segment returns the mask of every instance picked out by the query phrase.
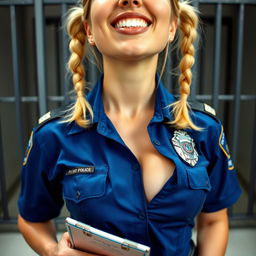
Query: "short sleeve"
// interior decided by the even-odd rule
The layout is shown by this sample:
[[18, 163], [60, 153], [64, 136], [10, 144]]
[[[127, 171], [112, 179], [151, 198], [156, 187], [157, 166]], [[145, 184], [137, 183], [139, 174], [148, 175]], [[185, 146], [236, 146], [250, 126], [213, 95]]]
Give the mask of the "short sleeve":
[[208, 194], [202, 210], [202, 212], [213, 212], [229, 207], [237, 201], [241, 194], [240, 184], [238, 183], [237, 174], [232, 161], [228, 147], [226, 138], [223, 130], [223, 126], [219, 123], [213, 128], [210, 140], [208, 144], [211, 148], [211, 155], [210, 164], [208, 170], [210, 181], [212, 188]]
[[46, 146], [45, 141], [40, 140], [37, 133], [34, 130], [31, 135], [26, 152], [23, 164], [21, 176], [21, 190], [18, 202], [19, 214], [25, 219], [32, 222], [41, 222], [49, 220], [58, 216], [63, 205], [61, 182], [58, 179], [54, 169], [56, 165], [56, 146], [53, 142]]

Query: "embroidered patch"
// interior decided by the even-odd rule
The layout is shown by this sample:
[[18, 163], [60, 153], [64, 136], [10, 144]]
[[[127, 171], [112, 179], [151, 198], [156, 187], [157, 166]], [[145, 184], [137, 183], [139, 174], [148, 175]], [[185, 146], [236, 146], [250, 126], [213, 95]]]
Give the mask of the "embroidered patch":
[[226, 137], [223, 130], [223, 126], [221, 132], [219, 139], [219, 145], [222, 150], [227, 157], [228, 158], [230, 158], [230, 153], [229, 148], [227, 144]]
[[234, 169], [234, 165], [232, 160], [231, 157], [229, 149], [227, 142], [226, 137], [223, 130], [223, 126], [222, 128], [219, 140], [219, 145], [224, 154], [226, 155], [228, 163], [228, 168], [229, 170], [233, 170]]
[[25, 166], [27, 162], [29, 155], [33, 145], [33, 132], [32, 130], [30, 137], [26, 150], [24, 159], [23, 160], [23, 166]]
[[234, 169], [234, 165], [232, 160], [230, 157], [228, 160], [228, 168], [229, 170], [233, 170]]
[[89, 174], [94, 173], [95, 169], [96, 168], [92, 166], [90, 167], [81, 167], [70, 169], [66, 172], [66, 175], [70, 176], [68, 175], [83, 174]]
[[39, 118], [38, 123], [40, 124], [49, 119], [50, 117], [51, 119], [51, 112], [49, 112], [43, 115], [43, 116]]
[[188, 134], [187, 132], [179, 130], [178, 130], [174, 132], [174, 137], [173, 135], [172, 142], [174, 147], [179, 156], [187, 163], [192, 166], [195, 166], [198, 161], [198, 154], [195, 148], [195, 144], [193, 140]]
[[204, 103], [204, 107], [205, 111], [215, 116], [216, 116], [216, 112], [215, 109], [208, 105]]

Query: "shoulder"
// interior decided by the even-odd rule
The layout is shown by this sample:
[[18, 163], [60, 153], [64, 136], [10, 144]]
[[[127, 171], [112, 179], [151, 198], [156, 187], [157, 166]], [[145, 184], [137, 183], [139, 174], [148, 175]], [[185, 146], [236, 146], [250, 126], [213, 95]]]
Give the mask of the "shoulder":
[[189, 105], [192, 111], [195, 112], [199, 112], [205, 114], [202, 116], [208, 116], [215, 120], [215, 121], [219, 121], [219, 119], [217, 118], [215, 109], [209, 105], [205, 103], [197, 101], [193, 101], [189, 102]]
[[192, 130], [193, 137], [198, 144], [202, 146], [201, 149], [208, 157], [208, 159], [211, 159], [217, 155], [222, 151], [227, 155], [228, 149], [224, 133], [222, 124], [219, 118], [217, 117], [215, 109], [208, 105], [204, 103], [198, 101], [190, 103], [191, 117], [193, 121], [197, 126], [202, 129], [198, 131]]
[[45, 142], [50, 140], [57, 136], [58, 137], [63, 137], [63, 134], [65, 134], [70, 124], [66, 122], [64, 122], [69, 109], [68, 106], [62, 106], [62, 107], [49, 111], [38, 119], [38, 124], [34, 127], [33, 132], [35, 137], [36, 136], [39, 141]]
[[35, 126], [35, 130], [39, 130], [41, 128], [46, 124], [52, 122], [54, 120], [64, 118], [67, 113], [68, 109], [68, 106], [65, 105], [65, 106], [60, 107], [56, 109], [50, 111], [45, 114], [38, 119], [38, 123], [36, 127]]
[[65, 106], [58, 108], [48, 112], [38, 119], [38, 123], [32, 130], [27, 147], [23, 163], [24, 167], [27, 163], [31, 151], [33, 156], [29, 158], [37, 161], [39, 156], [47, 155], [47, 159], [51, 159], [55, 156], [60, 152], [62, 145], [67, 143], [67, 136], [71, 124], [67, 122], [63, 122], [69, 109], [69, 106]]
[[191, 117], [195, 124], [204, 129], [207, 129], [211, 127], [217, 127], [221, 126], [221, 122], [219, 118], [217, 117], [215, 109], [209, 105], [205, 103], [197, 101], [190, 101], [189, 104], [191, 111]]

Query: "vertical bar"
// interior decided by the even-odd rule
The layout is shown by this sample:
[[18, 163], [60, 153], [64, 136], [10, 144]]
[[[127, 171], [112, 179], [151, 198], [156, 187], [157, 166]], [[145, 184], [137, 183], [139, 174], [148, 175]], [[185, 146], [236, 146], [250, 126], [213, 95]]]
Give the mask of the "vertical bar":
[[[249, 195], [247, 211], [247, 215], [249, 216], [253, 216], [253, 209], [255, 201], [254, 192], [255, 194], [256, 182], [256, 143], [256, 133], [254, 132], [253, 133], [253, 139], [252, 148], [251, 153], [252, 151], [251, 160], [251, 166], [250, 177], [249, 182], [250, 180]], [[253, 131], [254, 131], [256, 131], [256, 118], [254, 118], [254, 127]], [[256, 111], [256, 103], [255, 105], [255, 113]]]
[[[65, 28], [64, 30], [64, 26], [61, 27], [63, 27], [62, 32], [62, 39], [63, 61], [63, 66], [64, 84], [64, 101], [66, 105], [69, 101], [69, 92], [70, 80], [68, 77], [67, 71], [66, 68], [66, 64], [68, 60], [68, 38]], [[67, 9], [67, 4], [63, 3], [61, 6], [62, 10], [62, 17], [67, 13], [68, 7]], [[62, 24], [64, 24], [64, 18], [62, 18], [63, 20], [62, 19]]]
[[62, 92], [61, 88], [62, 89], [60, 76], [61, 72], [60, 55], [60, 50], [59, 52], [60, 47], [60, 43], [59, 30], [59, 24], [55, 23], [54, 25], [53, 23], [54, 30], [55, 42], [55, 49], [56, 67], [57, 72], [56, 77], [56, 84], [57, 94], [61, 94]]
[[[204, 75], [203, 75], [205, 72], [205, 66], [204, 68], [205, 60], [204, 56], [205, 54], [205, 37], [203, 33], [201, 33], [201, 42], [202, 46], [200, 48], [200, 58], [198, 58], [198, 67], [200, 67], [200, 72], [198, 74], [198, 80], [199, 78], [198, 87], [198, 94], [202, 94], [204, 93], [205, 83]], [[205, 29], [201, 29], [204, 31], [205, 31]]]
[[37, 75], [38, 85], [39, 107], [39, 114], [42, 115], [47, 111], [46, 90], [46, 79], [45, 58], [45, 46], [44, 27], [43, 6], [43, 0], [35, 0], [34, 2], [35, 14], [35, 22], [36, 36], [37, 64]]
[[6, 186], [6, 180], [4, 168], [3, 152], [3, 148], [2, 145], [3, 145], [1, 127], [1, 119], [0, 121], [0, 181], [1, 197], [3, 212], [3, 218], [4, 220], [8, 220], [10, 218], [9, 214], [8, 203], [7, 193]]
[[236, 73], [235, 94], [234, 104], [234, 108], [233, 127], [234, 127], [233, 134], [232, 152], [234, 160], [236, 162], [239, 131], [239, 126], [240, 106], [241, 87], [242, 73], [243, 49], [244, 26], [244, 4], [240, 4], [239, 9], [238, 20], [238, 24], [237, 45], [237, 54]]
[[218, 97], [219, 93], [220, 77], [221, 56], [221, 36], [222, 16], [222, 4], [217, 4], [216, 9], [215, 28], [215, 41], [214, 58], [214, 62], [213, 81], [213, 97], [212, 104], [216, 111], [217, 113], [219, 105]]
[[19, 58], [18, 51], [17, 32], [16, 13], [16, 8], [13, 4], [10, 8], [11, 29], [12, 50], [13, 73], [14, 82], [15, 100], [15, 106], [16, 120], [18, 133], [18, 137], [19, 147], [21, 156], [21, 160], [24, 154], [24, 144], [22, 120], [22, 108], [21, 104], [20, 81]]
[[[198, 55], [199, 42], [198, 38], [200, 37], [200, 32], [201, 31], [197, 30], [198, 36], [194, 44], [195, 50], [195, 56], [194, 54], [195, 59], [195, 63], [192, 69], [193, 71], [193, 78], [191, 86], [191, 90], [190, 97], [192, 101], [196, 99], [196, 93], [198, 85], [199, 68]], [[192, 5], [196, 8], [198, 9], [199, 7], [199, 0], [195, 0], [197, 1], [193, 1]]]

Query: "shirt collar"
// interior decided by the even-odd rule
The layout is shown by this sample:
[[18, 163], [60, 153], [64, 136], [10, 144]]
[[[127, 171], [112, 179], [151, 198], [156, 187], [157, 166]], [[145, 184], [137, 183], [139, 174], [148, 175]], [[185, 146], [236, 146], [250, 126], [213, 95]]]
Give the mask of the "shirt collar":
[[175, 97], [165, 88], [158, 74], [156, 76], [156, 84], [157, 86], [156, 91], [156, 95], [155, 108], [154, 115], [152, 121], [152, 122], [156, 121], [155, 122], [169, 121], [173, 120], [173, 114], [169, 106], [176, 101]]
[[[170, 109], [169, 105], [176, 101], [175, 97], [165, 88], [157, 73], [156, 78], [156, 84], [157, 86], [156, 91], [156, 95], [155, 108], [154, 115], [151, 122], [157, 122], [168, 121], [173, 120], [173, 115]], [[107, 118], [105, 113], [104, 108], [102, 97], [103, 79], [103, 74], [92, 90], [87, 96], [87, 99], [91, 106], [93, 110], [94, 116], [92, 122], [92, 126], [100, 122], [105, 122]], [[80, 127], [74, 122], [73, 122], [70, 129], [68, 133], [69, 135], [84, 131], [84, 128]]]

